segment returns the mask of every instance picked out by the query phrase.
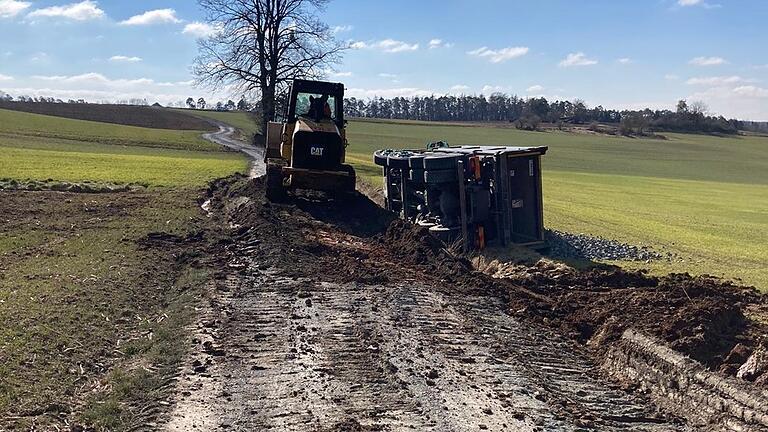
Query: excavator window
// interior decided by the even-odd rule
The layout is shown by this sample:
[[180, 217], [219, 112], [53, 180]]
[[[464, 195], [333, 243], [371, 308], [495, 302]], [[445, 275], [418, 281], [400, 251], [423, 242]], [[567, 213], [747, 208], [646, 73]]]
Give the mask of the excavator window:
[[303, 93], [298, 93], [296, 103], [296, 114], [302, 117], [306, 117], [316, 121], [327, 119], [335, 120], [337, 117], [335, 110], [335, 100], [334, 96], [321, 94]]

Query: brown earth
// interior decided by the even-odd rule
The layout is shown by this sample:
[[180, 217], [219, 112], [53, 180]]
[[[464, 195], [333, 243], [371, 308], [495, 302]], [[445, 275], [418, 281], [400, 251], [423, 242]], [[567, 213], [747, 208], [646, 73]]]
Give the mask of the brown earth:
[[537, 298], [534, 292], [473, 270], [470, 264], [421, 231], [411, 229], [361, 195], [338, 203], [314, 195], [301, 195], [288, 205], [276, 205], [263, 200], [263, 179], [230, 178], [212, 184], [208, 206], [213, 220], [231, 234], [222, 236], [216, 288], [208, 292], [190, 345], [194, 347], [180, 378], [175, 409], [165, 431], [258, 430], [332, 431], [343, 430], [685, 430], [679, 420], [661, 415], [643, 395], [626, 392], [603, 377], [589, 350], [550, 326], [531, 320], [522, 320], [508, 313], [510, 297]]
[[92, 194], [43, 191], [0, 191], [0, 431], [40, 431], [69, 430], [72, 424], [86, 424], [100, 430], [128, 430], [152, 421], [158, 415], [161, 399], [169, 397], [171, 388], [167, 382], [184, 353], [179, 343], [183, 325], [192, 318], [188, 304], [194, 304], [198, 281], [206, 275], [197, 269], [205, 240], [200, 236], [206, 222], [197, 205], [194, 191], [143, 190], [131, 192]]
[[708, 276], [693, 277], [687, 274], [672, 274], [661, 277], [650, 276], [641, 271], [627, 271], [611, 266], [597, 266], [584, 270], [578, 270], [547, 260], [542, 260], [533, 265], [502, 265], [489, 269], [494, 276], [526, 288], [539, 295], [543, 301], [534, 305], [524, 299], [512, 299], [510, 307], [514, 313], [557, 325], [581, 341], [606, 350], [625, 330], [631, 327], [657, 337], [666, 342], [673, 348], [711, 368], [734, 376], [737, 370], [768, 336], [768, 326], [765, 319], [768, 308], [766, 297], [753, 288], [737, 286], [731, 282]]
[[214, 131], [219, 128], [210, 122], [199, 118], [163, 108], [140, 106], [99, 104], [38, 103], [0, 101], [0, 109], [5, 109], [30, 113], [75, 119], [149, 128], [176, 130]]
[[[658, 337], [715, 370], [733, 375], [764, 340], [766, 304], [757, 291], [712, 278], [672, 275], [661, 278], [601, 265], [581, 271], [553, 262], [487, 264], [481, 267], [435, 240], [426, 231], [408, 226], [361, 195], [340, 202], [302, 193], [286, 206], [264, 201], [263, 180], [234, 177], [212, 183], [206, 195], [209, 218], [202, 217], [186, 190], [163, 196], [150, 191], [96, 195], [44, 192], [0, 192], [4, 212], [0, 218], [0, 348], [0, 429], [21, 430], [76, 423], [116, 430], [351, 430], [688, 430], [680, 418], [660, 412], [645, 396], [613, 384], [600, 369], [602, 357], [625, 328], [633, 327]], [[183, 267], [213, 269], [215, 281], [204, 290], [174, 283]], [[115, 372], [155, 376], [150, 382], [115, 376]], [[189, 338], [179, 325], [197, 316]], [[183, 295], [195, 297], [178, 310], [172, 308]], [[180, 372], [174, 368], [186, 350], [191, 347]], [[169, 401], [174, 409], [167, 424], [163, 422]], [[171, 331], [162, 327], [168, 321], [177, 323]], [[766, 376], [749, 376], [762, 384]]]

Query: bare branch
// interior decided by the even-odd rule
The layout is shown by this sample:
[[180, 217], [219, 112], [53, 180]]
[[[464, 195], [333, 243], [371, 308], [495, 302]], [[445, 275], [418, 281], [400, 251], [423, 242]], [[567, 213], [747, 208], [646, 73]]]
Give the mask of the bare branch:
[[346, 45], [336, 40], [327, 25], [315, 17], [327, 6], [328, 0], [198, 0], [200, 5], [206, 12], [206, 20], [220, 31], [199, 43], [199, 53], [193, 66], [197, 84], [217, 90], [228, 89], [244, 92], [258, 92], [262, 99], [263, 118], [266, 122], [274, 117], [275, 95], [286, 87], [288, 81], [297, 78], [321, 78], [326, 70], [339, 62]]

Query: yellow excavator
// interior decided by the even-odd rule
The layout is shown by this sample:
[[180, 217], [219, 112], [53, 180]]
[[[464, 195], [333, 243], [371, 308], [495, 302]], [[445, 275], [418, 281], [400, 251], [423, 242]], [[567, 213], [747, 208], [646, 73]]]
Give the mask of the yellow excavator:
[[347, 142], [346, 137], [343, 103], [344, 97], [344, 84], [336, 83], [295, 79], [291, 84], [284, 122], [268, 122], [267, 143], [265, 154], [266, 172], [266, 196], [271, 201], [280, 202], [287, 198], [289, 190], [304, 189], [325, 191], [333, 195], [355, 191], [356, 175], [354, 169], [345, 162]]

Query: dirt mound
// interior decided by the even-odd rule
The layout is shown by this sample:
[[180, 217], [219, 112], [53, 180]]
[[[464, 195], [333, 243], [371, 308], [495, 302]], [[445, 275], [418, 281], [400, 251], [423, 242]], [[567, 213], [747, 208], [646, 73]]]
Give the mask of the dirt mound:
[[[375, 236], [382, 234], [388, 222], [381, 209], [361, 195], [351, 197], [342, 203], [306, 196], [293, 197], [291, 202], [284, 204], [274, 204], [264, 198], [264, 178], [248, 179], [240, 175], [212, 182], [208, 190], [209, 207], [213, 214], [226, 219], [223, 223], [232, 227], [232, 238], [223, 242], [246, 242], [252, 245], [253, 253], [258, 256], [265, 267], [285, 267], [282, 274], [294, 277], [307, 277], [328, 282], [385, 281], [393, 270], [385, 256], [378, 259], [381, 265], [373, 269], [361, 263], [380, 253], [373, 245]], [[332, 214], [331, 208], [346, 208], [347, 212]], [[328, 271], [317, 272], [318, 266]], [[284, 266], [284, 262], [292, 262], [291, 266]]]
[[167, 109], [143, 106], [96, 104], [38, 103], [0, 101], [0, 109], [5, 109], [23, 112], [82, 120], [160, 129], [212, 131], [217, 129], [208, 121]]
[[617, 339], [625, 329], [632, 327], [661, 338], [673, 348], [711, 367], [733, 375], [744, 360], [737, 353], [745, 348], [750, 350], [759, 343], [760, 335], [766, 333], [766, 326], [748, 319], [744, 310], [751, 306], [765, 304], [765, 299], [755, 289], [737, 286], [729, 282], [707, 276], [695, 277], [685, 274], [672, 274], [662, 277], [654, 277], [638, 271], [628, 271], [614, 267], [606, 267], [577, 270], [564, 265], [542, 260], [533, 266], [517, 266], [497, 271], [495, 275], [525, 287], [549, 299], [546, 304], [530, 305], [528, 299], [511, 299], [512, 309], [533, 317], [556, 323], [582, 341], [598, 348], [604, 348]]

